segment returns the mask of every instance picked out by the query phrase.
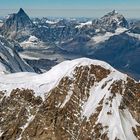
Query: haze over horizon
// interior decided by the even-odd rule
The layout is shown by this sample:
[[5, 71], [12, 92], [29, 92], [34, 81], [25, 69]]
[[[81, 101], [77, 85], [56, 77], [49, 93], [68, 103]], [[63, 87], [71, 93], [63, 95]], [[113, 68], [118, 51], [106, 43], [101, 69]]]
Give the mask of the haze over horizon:
[[23, 0], [13, 0], [12, 1], [6, 0], [1, 0], [0, 11], [0, 16], [5, 16], [11, 13], [13, 13], [17, 12], [19, 8], [23, 8], [30, 16], [35, 17], [39, 16], [40, 17], [46, 16], [59, 17], [100, 17], [104, 15], [106, 13], [111, 11], [115, 9], [116, 10], [127, 18], [140, 18], [140, 14], [139, 16], [140, 10], [140, 0], [135, 0], [135, 2], [131, 0], [124, 0], [126, 1], [118, 0], [117, 1], [111, 0], [106, 1], [104, 0], [97, 0], [99, 1], [93, 0], [85, 0], [87, 1], [81, 0], [82, 1], [78, 0], [77, 1], [73, 0], [69, 1], [61, 0], [39, 0], [41, 1], [35, 0]]

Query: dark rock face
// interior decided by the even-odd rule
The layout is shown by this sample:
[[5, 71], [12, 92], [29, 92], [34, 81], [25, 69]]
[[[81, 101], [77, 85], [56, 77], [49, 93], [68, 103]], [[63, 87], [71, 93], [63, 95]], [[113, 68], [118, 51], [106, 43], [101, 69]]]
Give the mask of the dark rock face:
[[[101, 66], [97, 65], [84, 66], [76, 67], [73, 73], [74, 78], [66, 77], [68, 76], [62, 78], [58, 85], [47, 94], [46, 93], [46, 98], [43, 102], [40, 97], [35, 97], [33, 90], [17, 89], [12, 91], [9, 97], [5, 97], [4, 93], [1, 92], [0, 97], [0, 118], [0, 124], [2, 135], [1, 133], [0, 139], [5, 140], [13, 140], [18, 139], [25, 140], [29, 139], [34, 140], [83, 140], [95, 140], [99, 139], [104, 140], [110, 140], [108, 135], [109, 131], [110, 123], [105, 125], [97, 121], [103, 110], [104, 110], [102, 117], [107, 116], [115, 117], [113, 110], [114, 105], [113, 104], [114, 100], [118, 103], [117, 97], [122, 97], [121, 102], [117, 109], [119, 114], [123, 114], [124, 119], [128, 117], [125, 115], [126, 108], [130, 112], [134, 119], [140, 124], [140, 84], [129, 78], [126, 79], [126, 81], [121, 80], [115, 81], [105, 81], [102, 86], [102, 90], [106, 88], [111, 91], [109, 95], [105, 94], [97, 104], [96, 111], [91, 114], [89, 118], [83, 115], [82, 110], [83, 110], [82, 106], [86, 103], [91, 95], [90, 94], [91, 87], [95, 86], [103, 80], [107, 78], [112, 71], [106, 69]], [[140, 139], [140, 128], [138, 124], [136, 128], [132, 127], [130, 131], [132, 131], [136, 138], [136, 139]], [[110, 111], [105, 111], [103, 108], [108, 107]], [[117, 140], [119, 136], [116, 136], [113, 140]], [[108, 88], [109, 82], [113, 82], [112, 83]], [[93, 95], [95, 94], [93, 89]]]
[[19, 47], [18, 44], [13, 43], [15, 42], [10, 42], [3, 37], [0, 37], [0, 63], [1, 65], [0, 69], [0, 73], [7, 73], [22, 72], [22, 71], [25, 72], [34, 72], [33, 68], [28, 65], [19, 55], [17, 51], [15, 49], [16, 46], [16, 49], [20, 49], [20, 45]]
[[50, 70], [53, 66], [57, 65], [57, 62], [54, 60], [45, 59], [33, 60], [25, 59], [26, 62], [33, 68], [34, 68], [35, 72], [40, 73], [42, 73], [41, 69], [44, 70]]
[[76, 26], [70, 25], [66, 25], [60, 26], [62, 25], [55, 25], [57, 26], [52, 27], [54, 26], [51, 27], [47, 26], [45, 27], [43, 26], [39, 28], [36, 28], [33, 33], [35, 36], [39, 38], [45, 42], [49, 42], [51, 43], [55, 41], [59, 41], [60, 42], [64, 40], [66, 40], [72, 38], [73, 38], [73, 36], [80, 34], [80, 31], [79, 30], [74, 27]]
[[16, 13], [9, 15], [8, 19], [5, 21], [3, 25], [1, 31], [2, 29], [2, 33], [3, 35], [8, 37], [9, 38], [14, 39], [19, 38], [18, 35], [20, 36], [23, 35], [21, 36], [25, 38], [29, 35], [29, 31], [34, 27], [34, 25], [28, 16], [23, 10], [21, 7], [19, 11], [17, 12], [19, 13]]

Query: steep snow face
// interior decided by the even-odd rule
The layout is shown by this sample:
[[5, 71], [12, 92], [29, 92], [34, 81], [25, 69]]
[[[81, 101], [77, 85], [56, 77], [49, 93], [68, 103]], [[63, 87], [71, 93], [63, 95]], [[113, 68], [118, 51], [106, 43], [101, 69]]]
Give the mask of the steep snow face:
[[12, 44], [10, 43], [2, 37], [0, 37], [0, 73], [8, 73], [19, 72], [23, 71], [34, 72], [34, 70], [27, 64], [25, 63], [27, 62], [23, 62], [25, 61], [21, 59], [17, 52], [12, 49]]
[[[26, 121], [24, 121], [23, 126], [19, 126], [22, 130], [16, 138], [23, 138], [24, 135], [28, 136], [26, 129], [31, 130], [33, 126], [37, 125], [38, 115], [40, 120], [39, 125], [39, 130], [43, 130], [47, 131], [42, 137], [48, 138], [46, 134], [53, 135], [57, 129], [56, 137], [56, 138], [60, 137], [60, 139], [68, 138], [73, 140], [77, 139], [81, 140], [89, 138], [94, 139], [101, 138], [101, 140], [107, 139], [112, 140], [120, 139], [121, 140], [136, 140], [139, 136], [139, 132], [137, 127], [140, 126], [138, 117], [134, 114], [138, 112], [137, 104], [140, 102], [135, 97], [136, 92], [140, 91], [140, 87], [132, 80], [126, 75], [121, 73], [113, 68], [108, 64], [101, 61], [84, 58], [80, 58], [75, 60], [62, 62], [54, 67], [49, 71], [43, 74], [27, 73], [20, 73], [5, 75], [0, 76], [0, 89], [5, 92], [5, 96], [9, 96], [11, 98], [20, 98], [24, 94], [26, 95], [26, 90], [27, 89], [31, 89], [35, 92], [35, 96], [40, 96], [43, 100], [43, 104], [36, 108], [35, 111], [31, 111], [34, 107], [28, 106], [29, 115], [25, 117]], [[134, 98], [135, 102], [130, 108], [129, 104], [124, 99], [128, 100], [132, 100]], [[20, 90], [15, 90], [10, 94], [11, 91], [17, 88], [21, 89], [21, 93], [20, 94]], [[27, 94], [31, 100], [30, 91], [28, 90]], [[132, 116], [132, 107], [133, 106], [135, 110]], [[42, 121], [43, 117], [48, 122]], [[38, 102], [34, 102], [34, 98], [32, 98], [33, 104]], [[52, 122], [56, 123], [52, 127]], [[24, 97], [22, 101], [27, 98], [28, 97]], [[25, 89], [23, 93], [22, 89]], [[18, 97], [18, 91], [20, 95]], [[63, 135], [57, 135], [57, 134], [61, 134]], [[36, 110], [40, 111], [35, 112]], [[51, 123], [48, 121], [51, 120]], [[36, 98], [36, 100], [40, 98]]]
[[[120, 79], [123, 80], [123, 84], [122, 87], [125, 85], [126, 77], [125, 75], [121, 75], [116, 73], [117, 72], [111, 72], [111, 73], [108, 77], [104, 79], [100, 82], [95, 84], [90, 90], [90, 95], [87, 101], [87, 102], [84, 103], [83, 108], [82, 117], [85, 118], [85, 117], [89, 119], [92, 116], [93, 112], [97, 112], [97, 108], [100, 106], [100, 102], [103, 102], [102, 109], [98, 115], [98, 119], [97, 119], [96, 123], [102, 124], [103, 127], [108, 126], [108, 134], [109, 140], [114, 140], [117, 138], [121, 140], [129, 140], [134, 139], [132, 140], [137, 140], [137, 139], [133, 133], [132, 128], [132, 127], [136, 129], [136, 126], [140, 124], [132, 117], [132, 116], [128, 110], [129, 109], [125, 109], [124, 112], [120, 112], [119, 107], [120, 106], [123, 99], [121, 95], [119, 93], [113, 98], [110, 88], [114, 81], [119, 81]], [[101, 87], [103, 87], [106, 82], [108, 84], [103, 88]], [[124, 89], [123, 89], [122, 93], [123, 95], [124, 93]], [[112, 102], [111, 99], [109, 102], [109, 98], [112, 98]]]

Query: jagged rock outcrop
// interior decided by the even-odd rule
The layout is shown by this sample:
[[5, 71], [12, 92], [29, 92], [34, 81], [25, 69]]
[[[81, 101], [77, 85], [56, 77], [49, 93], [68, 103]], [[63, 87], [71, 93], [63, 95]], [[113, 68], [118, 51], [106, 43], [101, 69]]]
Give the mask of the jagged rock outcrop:
[[[99, 139], [104, 140], [139, 140], [140, 138], [140, 84], [136, 82], [126, 75], [119, 72], [106, 63], [100, 61], [83, 58], [62, 63], [55, 67], [47, 73], [36, 77], [37, 76], [30, 77], [30, 86], [27, 82], [24, 73], [24, 81], [22, 76], [15, 76], [15, 81], [21, 80], [17, 83], [11, 80], [11, 85], [6, 81], [0, 84], [1, 93], [0, 94], [0, 131], [1, 129], [0, 139], [5, 140], [28, 140], [26, 139], [36, 140], [95, 140]], [[40, 90], [44, 97], [42, 98], [36, 93]], [[52, 77], [53, 81], [49, 81], [49, 77]], [[18, 89], [12, 89], [13, 84], [17, 84], [13, 87]], [[3, 89], [7, 89], [4, 93]], [[4, 76], [3, 79], [8, 77]], [[11, 89], [8, 88], [10, 85]]]
[[112, 10], [114, 11], [110, 12], [104, 16], [100, 19], [93, 21], [93, 25], [96, 27], [101, 28], [101, 27], [107, 31], [113, 32], [119, 27], [129, 28], [128, 27], [128, 23], [126, 19], [125, 19], [123, 15], [119, 14], [116, 10]]

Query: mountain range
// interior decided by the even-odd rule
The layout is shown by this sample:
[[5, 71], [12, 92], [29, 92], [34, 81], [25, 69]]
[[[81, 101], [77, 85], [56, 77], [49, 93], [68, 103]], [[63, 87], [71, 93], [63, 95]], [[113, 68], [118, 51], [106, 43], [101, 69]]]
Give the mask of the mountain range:
[[[30, 19], [23, 9], [19, 9], [18, 13], [11, 14], [5, 21], [1, 29], [1, 34], [7, 38], [17, 41], [21, 47], [24, 51], [20, 53], [23, 55], [26, 61], [30, 64], [36, 69], [41, 72], [42, 70], [45, 71], [51, 68], [55, 63], [59, 63], [63, 61], [68, 59], [72, 59], [82, 57], [87, 57], [93, 59], [97, 59], [102, 60], [107, 62], [113, 66], [117, 69], [128, 74], [129, 74], [137, 80], [139, 80], [140, 76], [140, 64], [139, 60], [140, 52], [139, 50], [140, 46], [140, 37], [139, 32], [140, 26], [139, 21], [130, 24], [125, 18], [125, 17], [114, 10], [99, 19], [93, 19], [85, 21], [81, 21], [76, 19], [58, 19], [38, 18]], [[41, 60], [35, 61], [27, 59], [31, 56], [38, 58]], [[47, 64], [44, 60], [48, 60], [52, 61], [52, 65], [49, 67], [47, 67], [48, 63]], [[40, 70], [40, 64], [43, 60], [44, 68]], [[58, 61], [54, 63], [55, 59]], [[130, 60], [133, 59], [133, 61]]]
[[98, 19], [86, 19], [82, 20], [74, 19], [60, 19], [36, 18], [30, 19], [21, 7], [18, 13], [10, 14], [8, 18], [3, 19], [3, 24], [0, 28], [0, 116], [0, 140], [88, 140], [140, 140], [140, 84], [138, 81], [140, 77], [140, 64], [139, 60], [140, 56], [140, 21], [129, 23], [124, 17], [115, 10]]

